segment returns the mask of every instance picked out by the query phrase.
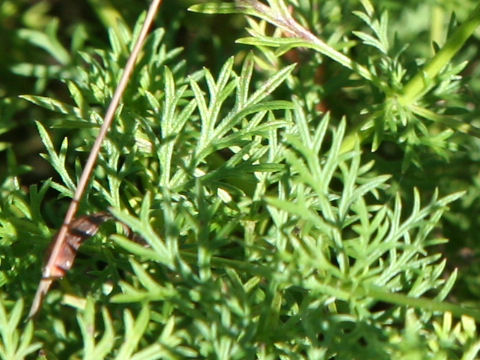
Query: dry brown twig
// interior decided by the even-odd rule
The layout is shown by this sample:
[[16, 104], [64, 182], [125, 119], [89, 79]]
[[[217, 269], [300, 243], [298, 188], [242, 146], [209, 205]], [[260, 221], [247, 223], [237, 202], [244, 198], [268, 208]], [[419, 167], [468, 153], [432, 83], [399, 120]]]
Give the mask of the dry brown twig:
[[[108, 131], [113, 121], [114, 116], [119, 104], [140, 52], [144, 44], [149, 29], [154, 19], [162, 0], [153, 0], [150, 6], [144, 23], [138, 38], [128, 60], [121, 78], [108, 108], [98, 135], [93, 145], [79, 181], [74, 195], [71, 201], [62, 225], [58, 233], [53, 240], [53, 245], [46, 264], [43, 269], [42, 276], [29, 313], [27, 319], [30, 319], [39, 311], [44, 297], [48, 291], [53, 281], [63, 276], [66, 270], [70, 268], [73, 263], [75, 253], [69, 257], [65, 257], [70, 250], [76, 252], [75, 243], [79, 245], [86, 237], [94, 235], [97, 231], [100, 223], [106, 220], [106, 218], [91, 216], [85, 216], [73, 221], [79, 204], [96, 163], [100, 149]], [[77, 232], [79, 225], [87, 227], [79, 229], [85, 233], [82, 235]]]

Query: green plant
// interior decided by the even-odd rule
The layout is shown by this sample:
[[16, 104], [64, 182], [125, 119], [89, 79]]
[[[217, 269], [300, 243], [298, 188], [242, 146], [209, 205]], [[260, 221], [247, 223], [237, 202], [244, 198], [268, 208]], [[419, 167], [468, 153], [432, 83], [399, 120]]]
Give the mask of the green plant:
[[[159, 27], [150, 34], [100, 157], [80, 213], [109, 210], [119, 222], [104, 225], [99, 234], [84, 244], [74, 269], [51, 291], [38, 318], [23, 327], [19, 322], [23, 306], [21, 298], [31, 299], [40, 274], [42, 253], [59, 223], [102, 119], [104, 108], [112, 95], [138, 30], [120, 22], [109, 31], [110, 46], [71, 54], [73, 64], [65, 81], [72, 103], [49, 96], [25, 95], [21, 98], [57, 114], [51, 122], [37, 121], [38, 133], [47, 152], [43, 155], [59, 176], [24, 190], [13, 170], [0, 187], [0, 319], [1, 325], [0, 358], [21, 359], [41, 346], [47, 358], [122, 359], [172, 359], [195, 358], [248, 359], [387, 359], [396, 358], [475, 359], [480, 349], [475, 322], [480, 320], [477, 300], [467, 296], [460, 299], [471, 306], [453, 303], [454, 283], [463, 271], [450, 270], [440, 250], [448, 244], [442, 231], [459, 225], [458, 213], [468, 218], [466, 204], [448, 212], [449, 208], [476, 197], [468, 173], [459, 185], [459, 173], [444, 171], [446, 160], [472, 164], [472, 156], [462, 149], [476, 148], [478, 129], [470, 121], [477, 109], [454, 115], [454, 110], [472, 100], [463, 90], [469, 80], [459, 76], [466, 63], [449, 62], [464, 47], [448, 45], [470, 37], [480, 17], [478, 7], [472, 11], [469, 19], [457, 25], [428, 63], [428, 48], [415, 44], [406, 49], [403, 34], [392, 40], [391, 28], [398, 26], [386, 10], [379, 17], [370, 1], [362, 0], [363, 9], [351, 1], [297, 2], [243, 0], [232, 4], [204, 4], [191, 7], [196, 12], [245, 14], [250, 36], [238, 42], [255, 47], [227, 59], [218, 70], [189, 71], [181, 53]], [[19, 166], [12, 153], [6, 165], [12, 170]], [[409, 56], [421, 57], [426, 66], [409, 61]], [[125, 233], [123, 223], [136, 234], [135, 239]], [[389, 10], [403, 15], [410, 7]], [[472, 60], [471, 51], [463, 54], [464, 59]], [[16, 338], [22, 332], [21, 346]]]

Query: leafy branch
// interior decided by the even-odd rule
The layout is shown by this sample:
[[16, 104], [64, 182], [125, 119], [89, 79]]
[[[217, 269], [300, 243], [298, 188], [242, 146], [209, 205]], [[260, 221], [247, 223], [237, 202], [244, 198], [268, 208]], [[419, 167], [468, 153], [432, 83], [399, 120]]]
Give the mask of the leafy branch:
[[[453, 107], [474, 104], [464, 91], [466, 63], [448, 63], [463, 46], [448, 46], [459, 29], [464, 30], [457, 40], [466, 41], [476, 23], [477, 8], [431, 59], [405, 46], [406, 38], [391, 36], [400, 22], [385, 9], [385, 3], [359, 3], [259, 1], [196, 5], [191, 10], [212, 13], [239, 13], [247, 16], [249, 36], [238, 41], [256, 46], [253, 51], [226, 55], [218, 69], [207, 67], [197, 70], [178, 46], [170, 21], [180, 24], [179, 14], [148, 36], [115, 119], [99, 153], [93, 179], [80, 206], [76, 236], [94, 235], [80, 248], [74, 269], [45, 297], [45, 309], [34, 323], [21, 324], [25, 294], [33, 293], [42, 254], [81, 175], [81, 167], [101, 125], [103, 109], [112, 95], [145, 17], [132, 27], [112, 18], [121, 13], [109, 3], [91, 0], [101, 21], [108, 26], [109, 47], [70, 52], [58, 40], [55, 25], [42, 38], [37, 31], [23, 32], [23, 36], [60, 59], [64, 51], [69, 57], [60, 65], [52, 65], [52, 77], [69, 70], [63, 81], [71, 99], [55, 95], [25, 95], [21, 97], [49, 112], [48, 120], [37, 118], [37, 131], [46, 153], [42, 155], [58, 175], [40, 185], [22, 186], [21, 169], [12, 149], [7, 155], [7, 172], [0, 186], [0, 287], [2, 294], [0, 305], [0, 357], [7, 359], [31, 357], [41, 346], [44, 357], [82, 357], [86, 359], [283, 358], [387, 359], [412, 357], [475, 358], [480, 350], [476, 325], [480, 316], [475, 300], [462, 298], [454, 284], [465, 279], [466, 269], [447, 255], [448, 220], [462, 225], [467, 216], [465, 203], [476, 204], [478, 184], [460, 185], [456, 167], [463, 168], [462, 176], [478, 173], [475, 161], [476, 140], [455, 133], [475, 134], [474, 113], [452, 116]], [[113, 217], [118, 221], [103, 224], [80, 221]], [[455, 159], [448, 166], [434, 154]], [[467, 160], [459, 145], [469, 149]], [[468, 278], [472, 289], [478, 283]], [[421, 40], [416, 28], [410, 31]]]
[[[363, 117], [345, 138], [342, 148], [346, 151], [353, 149], [355, 141], [367, 139], [371, 133], [370, 129], [374, 124], [373, 150], [377, 149], [382, 141], [385, 127], [395, 130], [398, 122], [407, 127], [407, 134], [401, 136], [413, 145], [418, 144], [418, 135], [412, 131], [416, 128], [423, 134], [422, 126], [413, 116], [419, 116], [465, 133], [478, 136], [479, 130], [470, 124], [434, 113], [418, 105], [421, 97], [438, 84], [438, 77], [470, 37], [480, 23], [480, 6], [474, 9], [467, 20], [456, 29], [439, 52], [405, 84], [399, 83], [393, 88], [375, 70], [358, 63], [350, 57], [328, 45], [306, 27], [294, 19], [292, 12], [283, 0], [269, 0], [267, 4], [254, 0], [244, 0], [233, 3], [211, 3], [194, 5], [188, 10], [204, 13], [216, 13], [225, 14], [238, 13], [258, 18], [282, 31], [270, 36], [264, 34], [265, 26], [253, 25], [250, 29], [251, 37], [238, 39], [238, 42], [262, 48], [271, 47], [277, 48], [274, 56], [279, 56], [294, 48], [307, 48], [312, 49], [358, 74], [384, 93], [386, 106], [380, 111], [365, 110], [369, 114]], [[388, 21], [385, 15], [380, 22], [374, 19], [374, 9], [370, 1], [361, 1], [366, 12], [354, 12], [374, 31], [373, 35], [360, 31], [352, 31], [365, 45], [372, 46], [382, 52], [386, 62], [390, 62], [392, 66], [397, 66], [388, 57]], [[437, 138], [442, 141], [449, 137], [447, 131]], [[392, 115], [397, 118], [393, 124], [389, 119]], [[396, 71], [400, 73], [406, 71], [400, 67]], [[461, 69], [457, 69], [451, 76], [458, 73]]]

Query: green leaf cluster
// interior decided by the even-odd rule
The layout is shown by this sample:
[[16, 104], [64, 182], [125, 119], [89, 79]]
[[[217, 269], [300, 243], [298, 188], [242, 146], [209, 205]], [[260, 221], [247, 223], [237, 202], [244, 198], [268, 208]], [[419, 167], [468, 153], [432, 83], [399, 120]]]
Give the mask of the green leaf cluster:
[[[0, 190], [0, 359], [22, 359], [40, 349], [43, 358], [102, 359], [426, 359], [475, 359], [480, 351], [476, 322], [480, 321], [479, 302], [468, 297], [455, 304], [455, 281], [467, 279], [461, 269], [452, 269], [440, 250], [448, 248], [447, 232], [456, 226], [464, 231], [473, 221], [467, 212], [478, 197], [472, 179], [444, 169], [448, 159], [474, 168], [475, 157], [464, 150], [479, 148], [473, 110], [460, 113], [453, 111], [472, 99], [464, 91], [468, 81], [462, 76], [472, 60], [471, 52], [462, 53], [462, 61], [453, 61], [475, 29], [480, 16], [472, 1], [469, 17], [444, 29], [445, 41], [432, 49], [414, 42], [413, 30], [399, 32], [397, 20], [414, 12], [412, 3], [398, 9], [388, 2], [352, 1], [268, 1], [240, 0], [233, 3], [211, 3], [191, 6], [195, 12], [245, 15], [249, 35], [237, 41], [250, 47], [228, 58], [218, 69], [190, 69], [181, 49], [172, 44], [168, 26], [151, 32], [102, 151], [79, 212], [110, 211], [116, 219], [83, 245], [73, 270], [48, 294], [42, 311], [36, 320], [21, 324], [24, 300], [30, 300], [40, 275], [42, 256], [73, 192], [83, 165], [144, 17], [131, 28], [121, 21], [113, 23], [108, 6], [97, 11], [109, 28], [107, 47], [66, 49], [58, 38], [55, 22], [44, 33], [30, 29], [18, 33], [57, 59], [48, 76], [61, 79], [69, 93], [68, 99], [44, 94], [22, 95], [22, 99], [55, 115], [52, 120], [35, 122], [46, 160], [55, 172], [55, 177], [25, 188], [20, 175], [26, 170], [9, 151]], [[20, 64], [11, 70], [19, 75], [41, 76]], [[415, 35], [422, 40], [424, 35], [419, 29]]]

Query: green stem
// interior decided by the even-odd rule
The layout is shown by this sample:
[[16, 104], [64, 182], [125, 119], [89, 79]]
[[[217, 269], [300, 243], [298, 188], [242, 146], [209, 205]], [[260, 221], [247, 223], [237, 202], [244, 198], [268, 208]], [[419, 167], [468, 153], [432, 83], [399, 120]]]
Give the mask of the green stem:
[[427, 88], [426, 80], [434, 78], [451, 60], [456, 53], [460, 50], [466, 41], [473, 33], [480, 24], [480, 4], [473, 11], [469, 19], [462, 24], [452, 35], [441, 50], [432, 58], [430, 62], [426, 64], [424, 68], [415, 75], [405, 86], [403, 90], [403, 94], [398, 99], [400, 104], [407, 107], [416, 101]]
[[365, 295], [387, 303], [410, 307], [418, 308], [429, 311], [435, 311], [444, 313], [447, 312], [451, 312], [454, 316], [459, 317], [466, 315], [471, 317], [479, 321], [480, 319], [480, 313], [479, 309], [467, 308], [461, 305], [458, 305], [442, 301], [433, 300], [420, 297], [417, 298], [402, 294], [396, 293], [391, 293], [372, 286], [371, 288], [365, 289]]
[[439, 5], [434, 5], [432, 12], [430, 34], [430, 39], [431, 43], [441, 44], [444, 40], [446, 35], [446, 30], [444, 25], [445, 21], [445, 11], [443, 7]]
[[[211, 257], [211, 262], [214, 267], [222, 268], [229, 267], [242, 272], [253, 274], [267, 278], [269, 278], [272, 276], [272, 272], [270, 268], [263, 266], [259, 265], [255, 265], [247, 262], [214, 256]], [[190, 251], [180, 251], [182, 258], [186, 259], [192, 263], [198, 263], [198, 255]]]

